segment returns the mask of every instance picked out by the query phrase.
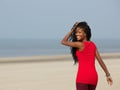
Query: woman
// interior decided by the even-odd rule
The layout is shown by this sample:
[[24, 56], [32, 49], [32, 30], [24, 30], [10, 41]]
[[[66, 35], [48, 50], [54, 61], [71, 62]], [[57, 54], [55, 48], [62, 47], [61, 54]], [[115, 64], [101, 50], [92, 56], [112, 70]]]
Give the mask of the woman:
[[96, 88], [97, 83], [98, 81], [98, 77], [95, 66], [95, 58], [97, 59], [100, 65], [106, 74], [108, 84], [111, 85], [112, 85], [113, 82], [109, 72], [100, 55], [95, 44], [93, 43], [95, 42], [90, 41], [91, 35], [91, 30], [89, 26], [86, 22], [76, 22], [73, 26], [71, 30], [68, 33], [62, 40], [61, 43], [64, 45], [69, 46], [71, 47], [71, 51], [75, 64], [78, 62], [78, 70], [76, 80], [76, 90], [95, 90]]

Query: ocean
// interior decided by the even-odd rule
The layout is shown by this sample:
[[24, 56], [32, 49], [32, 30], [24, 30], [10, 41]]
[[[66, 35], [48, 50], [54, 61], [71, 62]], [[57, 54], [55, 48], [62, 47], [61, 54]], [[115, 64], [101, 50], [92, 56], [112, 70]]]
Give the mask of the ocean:
[[[66, 46], [61, 45], [60, 41], [62, 40], [58, 39], [0, 39], [0, 57], [8, 57], [25, 56], [34, 56], [51, 55], [68, 54], [70, 53], [70, 48]], [[96, 43], [97, 47], [100, 52], [108, 53], [113, 52], [120, 52], [120, 42], [119, 42], [120, 40], [112, 39], [113, 40], [109, 39], [95, 39], [91, 40], [94, 41]]]

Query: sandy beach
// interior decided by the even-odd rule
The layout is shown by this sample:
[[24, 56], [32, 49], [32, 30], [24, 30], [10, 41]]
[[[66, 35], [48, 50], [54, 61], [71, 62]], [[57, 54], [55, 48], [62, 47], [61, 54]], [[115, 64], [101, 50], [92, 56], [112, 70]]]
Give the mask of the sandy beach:
[[[14, 57], [0, 58], [0, 90], [75, 90], [75, 80], [77, 69], [77, 65], [73, 65], [73, 61], [71, 57], [71, 55], [57, 55], [53, 56], [40, 56], [22, 57]], [[96, 67], [98, 72], [99, 78], [99, 80], [98, 85], [96, 90], [119, 90], [120, 88], [120, 53], [105, 53], [101, 55], [110, 72], [114, 82], [112, 86], [107, 85], [105, 74], [97, 62], [96, 60]]]

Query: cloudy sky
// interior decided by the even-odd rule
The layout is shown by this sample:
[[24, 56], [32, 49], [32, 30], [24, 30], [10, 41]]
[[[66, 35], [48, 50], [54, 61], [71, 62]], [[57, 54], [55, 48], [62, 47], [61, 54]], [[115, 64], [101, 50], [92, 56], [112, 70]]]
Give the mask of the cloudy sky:
[[77, 21], [87, 21], [90, 26], [92, 30], [92, 36], [93, 38], [97, 38], [120, 39], [120, 0], [0, 0], [0, 39], [3, 38], [49, 38], [54, 39], [54, 38], [58, 39], [63, 38], [64, 35], [69, 31], [73, 24]]

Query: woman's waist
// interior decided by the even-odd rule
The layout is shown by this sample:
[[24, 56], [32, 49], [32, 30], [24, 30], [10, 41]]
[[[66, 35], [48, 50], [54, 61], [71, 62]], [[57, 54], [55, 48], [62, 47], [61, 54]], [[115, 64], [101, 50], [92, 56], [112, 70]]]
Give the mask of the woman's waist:
[[95, 62], [78, 62], [78, 67], [81, 68], [86, 68], [84, 67], [89, 68], [95, 68]]
[[81, 70], [83, 69], [78, 69], [77, 75], [83, 77], [85, 76], [83, 75], [87, 75], [87, 77], [92, 76], [97, 76], [97, 72], [96, 69], [85, 69]]
[[96, 67], [94, 66], [90, 66], [84, 65], [86, 66], [81, 65], [79, 66], [78, 67], [78, 71], [85, 71], [83, 72], [87, 71], [85, 72], [91, 71], [95, 71], [96, 73]]

